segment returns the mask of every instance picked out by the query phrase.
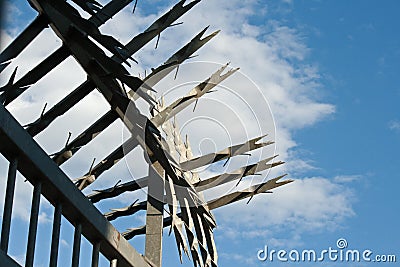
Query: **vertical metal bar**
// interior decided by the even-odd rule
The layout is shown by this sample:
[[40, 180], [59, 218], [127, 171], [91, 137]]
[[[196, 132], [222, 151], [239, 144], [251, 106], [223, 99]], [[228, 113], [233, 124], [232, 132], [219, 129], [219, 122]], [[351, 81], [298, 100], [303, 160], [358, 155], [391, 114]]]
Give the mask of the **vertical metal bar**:
[[146, 220], [146, 228], [145, 251], [145, 257], [151, 261], [156, 267], [161, 267], [162, 257], [162, 244], [163, 222], [163, 209], [164, 203], [162, 202], [164, 194], [164, 182], [163, 178], [164, 174], [164, 171], [161, 165], [157, 162], [152, 165], [154, 166], [149, 166], [148, 193], [147, 209]]
[[80, 250], [81, 241], [82, 225], [79, 223], [78, 223], [75, 228], [74, 237], [73, 249], [72, 262], [72, 267], [77, 267], [79, 266], [79, 262]]
[[31, 267], [33, 266], [34, 258], [35, 246], [37, 230], [38, 219], [41, 193], [42, 184], [41, 180], [34, 185], [34, 186], [31, 211], [28, 237], [27, 252], [26, 256], [25, 267]]
[[98, 242], [94, 244], [93, 243], [92, 260], [91, 267], [98, 267], [99, 259], [100, 243], [101, 242]]
[[62, 210], [62, 205], [59, 201], [55, 206], [53, 222], [52, 239], [51, 245], [50, 260], [49, 266], [52, 267], [56, 267], [57, 265], [58, 254], [59, 246], [60, 228], [61, 224]]
[[112, 261], [111, 259], [110, 266], [111, 267], [117, 267], [117, 259], [113, 259]]
[[5, 198], [2, 221], [2, 229], [1, 234], [0, 249], [6, 253], [7, 253], [8, 249], [10, 229], [13, 201], [14, 197], [15, 185], [16, 174], [18, 165], [18, 160], [19, 159], [15, 158], [10, 161], [9, 165], [8, 174], [7, 184]]

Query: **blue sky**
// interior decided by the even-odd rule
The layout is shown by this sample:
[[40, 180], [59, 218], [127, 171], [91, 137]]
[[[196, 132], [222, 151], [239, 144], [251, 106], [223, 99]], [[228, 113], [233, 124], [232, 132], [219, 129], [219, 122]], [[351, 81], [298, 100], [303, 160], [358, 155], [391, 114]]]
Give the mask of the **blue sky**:
[[310, 57], [316, 62], [326, 76], [324, 87], [328, 92], [327, 99], [336, 106], [336, 111], [332, 119], [297, 132], [295, 136], [301, 145], [298, 147], [311, 152], [311, 158], [320, 169], [316, 172], [324, 175], [331, 174], [349, 173], [361, 176], [353, 185], [357, 199], [354, 209], [357, 215], [346, 223], [347, 227], [341, 232], [361, 245], [373, 244], [382, 249], [399, 248], [396, 226], [399, 220], [395, 213], [397, 174], [400, 158], [396, 155], [399, 147], [399, 131], [397, 126], [399, 113], [397, 104], [400, 94], [398, 71], [400, 54], [399, 40], [394, 33], [399, 21], [395, 11], [398, 6], [397, 1], [353, 1], [345, 3], [341, 1], [328, 1], [320, 3], [316, 1], [294, 1], [291, 18], [288, 23], [305, 29], [307, 42], [312, 50]]
[[[166, 58], [205, 26], [210, 25], [210, 31], [221, 29], [221, 33], [199, 52], [198, 60], [223, 64], [231, 60], [233, 67], [240, 66], [243, 74], [255, 82], [267, 99], [276, 123], [276, 151], [287, 164], [276, 173], [287, 172], [295, 182], [277, 190], [271, 195], [259, 195], [248, 205], [241, 203], [216, 210], [215, 214], [219, 225], [215, 233], [220, 266], [300, 265], [296, 263], [261, 262], [257, 260], [257, 251], [266, 245], [274, 249], [311, 249], [320, 250], [335, 246], [337, 238], [346, 238], [350, 249], [368, 249], [381, 254], [396, 254], [399, 261], [399, 222], [397, 189], [399, 185], [400, 114], [398, 104], [400, 97], [400, 78], [397, 74], [400, 69], [400, 39], [397, 34], [400, 23], [398, 12], [400, 5], [399, 1], [314, 1], [310, 0], [240, 1], [220, 1], [204, 0], [182, 19], [184, 25], [170, 29], [161, 37], [159, 50], [154, 50], [153, 42], [137, 56], [141, 65], [134, 70], [142, 72], [155, 64], [157, 58]], [[112, 19], [124, 23], [105, 25], [101, 32], [111, 32], [124, 42], [151, 23], [155, 18], [169, 8], [174, 1], [139, 1], [137, 12], [131, 17], [131, 6], [119, 17]], [[6, 43], [34, 18], [35, 14], [25, 2], [12, 3], [6, 1], [6, 13], [2, 41]], [[29, 122], [39, 114], [43, 103], [33, 91], [29, 92], [9, 108], [21, 123]], [[99, 150], [105, 155], [110, 151], [110, 147], [90, 148], [64, 169], [72, 177], [84, 173], [90, 163], [78, 161]], [[31, 51], [34, 59], [18, 59], [13, 64], [33, 64], [36, 59], [45, 56], [47, 47], [40, 48], [40, 43], [54, 36], [46, 32]], [[165, 238], [164, 266], [178, 265], [178, 255], [172, 238]], [[56, 88], [46, 89], [55, 83], [51, 81], [40, 84], [50, 103], [61, 99]], [[40, 134], [37, 139], [46, 151], [53, 152], [65, 141], [48, 141]], [[15, 229], [26, 229], [26, 210], [21, 210], [16, 217]], [[335, 263], [339, 266], [396, 266], [396, 263]], [[115, 203], [107, 203], [99, 207], [104, 213], [108, 208], [131, 202], [129, 195]], [[134, 218], [128, 222], [117, 222], [116, 227], [121, 230], [141, 222], [142, 218]], [[74, 62], [67, 62], [65, 66], [82, 79], [84, 76]], [[257, 106], [257, 100], [249, 96], [247, 100], [259, 117], [264, 110]], [[47, 134], [66, 136], [66, 130], [53, 126]], [[52, 216], [51, 208], [43, 207], [43, 227], [46, 228], [46, 218]], [[203, 137], [200, 133], [192, 132], [192, 145]], [[202, 113], [201, 106], [211, 108], [212, 102], [200, 102], [198, 117]], [[142, 252], [142, 239], [132, 241], [136, 248]], [[17, 258], [24, 252], [15, 245], [12, 251]], [[329, 261], [310, 265], [337, 266]], [[0, 76], [2, 84], [8, 79], [9, 71]], [[45, 256], [38, 256], [36, 262], [40, 266], [42, 260], [46, 262]], [[110, 185], [105, 181], [99, 181], [96, 188]], [[77, 135], [84, 127], [71, 126]], [[71, 240], [65, 240], [65, 252], [70, 248]], [[100, 109], [91, 105], [96, 114], [86, 120], [92, 120]], [[224, 99], [224, 95], [216, 92], [215, 99]], [[20, 66], [21, 76], [29, 67]], [[108, 135], [121, 133], [119, 127]], [[241, 135], [235, 132], [231, 135], [239, 140]], [[172, 80], [159, 86], [169, 87]], [[21, 199], [19, 203], [29, 203], [29, 199]], [[183, 266], [192, 266], [186, 259]], [[0, 177], [5, 177], [6, 172], [2, 170]], [[54, 48], [61, 44], [54, 40]], [[115, 173], [123, 172], [123, 165]], [[227, 81], [226, 87], [235, 87]], [[181, 117], [182, 126], [187, 118]], [[97, 99], [95, 94], [88, 101]]]

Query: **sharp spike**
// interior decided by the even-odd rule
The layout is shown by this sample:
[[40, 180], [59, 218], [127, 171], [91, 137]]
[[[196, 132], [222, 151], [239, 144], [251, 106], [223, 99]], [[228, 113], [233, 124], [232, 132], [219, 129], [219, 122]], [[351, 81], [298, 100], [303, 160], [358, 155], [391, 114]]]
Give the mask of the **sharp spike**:
[[132, 13], [133, 15], [136, 9], [138, 0], [136, 0], [134, 6]]
[[254, 196], [254, 194], [252, 195], [251, 196], [247, 202], [246, 205], [249, 204], [249, 203], [252, 199]]
[[18, 65], [14, 70], [10, 77], [8, 82], [7, 83], [7, 84], [0, 88], [0, 92], [9, 90], [10, 88], [14, 83], [15, 78], [18, 67]]
[[72, 134], [70, 131], [68, 134], [67, 142], [66, 140], [65, 149], [68, 145]]
[[45, 110], [47, 106], [48, 103], [46, 102], [41, 113], [40, 118], [42, 118], [45, 112]]
[[[121, 179], [119, 180], [118, 181], [114, 186], [113, 188], [115, 189], [122, 181]], [[136, 202], [135, 201], [135, 203], [136, 203]]]
[[193, 113], [194, 112], [197, 106], [198, 102], [199, 99], [196, 99], [195, 104], [193, 109]]
[[7, 61], [9, 62], [4, 62], [0, 63], [0, 74], [10, 63], [11, 65], [11, 61]]
[[200, 56], [198, 54], [192, 56], [190, 56], [186, 59], [190, 59]]
[[223, 165], [224, 168], [225, 166], [228, 162], [230, 159], [230, 158], [229, 156]]
[[158, 34], [156, 44], [155, 49], [157, 49], [159, 42], [160, 38], [160, 34]]
[[179, 65], [178, 64], [174, 78], [174, 80], [176, 80], [179, 69]]
[[12, 85], [14, 82], [16, 74], [18, 67], [19, 66], [15, 67], [15, 68], [9, 80], [9, 84]]
[[89, 174], [90, 176], [95, 162], [96, 158], [94, 158], [90, 167], [89, 172]]
[[168, 27], [172, 27], [177, 26], [183, 24], [183, 22], [177, 22], [179, 23], [175, 23], [168, 26]]

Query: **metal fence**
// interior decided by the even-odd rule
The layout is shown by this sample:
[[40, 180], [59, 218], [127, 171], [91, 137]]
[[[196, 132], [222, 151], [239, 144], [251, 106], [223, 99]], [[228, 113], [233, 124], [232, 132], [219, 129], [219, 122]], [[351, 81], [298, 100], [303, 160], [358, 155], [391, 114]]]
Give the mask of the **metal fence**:
[[151, 266], [152, 264], [134, 249], [126, 240], [104, 217], [49, 157], [6, 109], [0, 104], [0, 152], [9, 162], [7, 182], [2, 220], [0, 254], [0, 266], [21, 266], [7, 254], [10, 240], [10, 230], [17, 171], [19, 171], [33, 187], [32, 201], [25, 263], [27, 267], [33, 266], [36, 247], [36, 238], [38, 226], [39, 209], [41, 196], [45, 197], [54, 207], [54, 212], [50, 253], [49, 251], [50, 266], [58, 266], [58, 260], [60, 237], [60, 227], [62, 217], [66, 218], [74, 227], [72, 259], [72, 266], [79, 266], [81, 247], [81, 240], [82, 234], [92, 245], [92, 253], [91, 266], [98, 266], [100, 253], [110, 261], [110, 266]]
[[[10, 230], [17, 175], [18, 171], [33, 187], [32, 202], [25, 256], [25, 266], [33, 266], [36, 250], [40, 203], [42, 195], [54, 208], [53, 223], [49, 253], [49, 266], [57, 266], [68, 259], [59, 259], [60, 245], [60, 227], [63, 217], [74, 227], [71, 261], [73, 267], [82, 263], [81, 255], [88, 252], [81, 249], [82, 235], [92, 246], [91, 266], [98, 266], [100, 255], [104, 256], [112, 266], [161, 266], [163, 227], [172, 226], [180, 258], [183, 250], [189, 257], [189, 251], [195, 266], [217, 266], [217, 255], [213, 232], [216, 225], [211, 210], [262, 193], [291, 182], [291, 180], [278, 181], [285, 175], [206, 201], [201, 192], [231, 182], [239, 184], [243, 177], [252, 175], [279, 165], [284, 162], [271, 162], [276, 156], [243, 166], [231, 173], [224, 173], [201, 181], [195, 169], [225, 160], [224, 167], [230, 158], [242, 155], [251, 156], [250, 152], [271, 145], [272, 141], [262, 142], [264, 135], [226, 148], [217, 152], [194, 157], [191, 151], [188, 138], [182, 137], [173, 117], [193, 103], [195, 108], [199, 99], [224, 80], [236, 72], [239, 68], [227, 70], [228, 64], [221, 67], [208, 78], [194, 87], [188, 94], [167, 105], [151, 94], [153, 86], [176, 69], [175, 78], [181, 63], [193, 57], [195, 52], [217, 35], [219, 30], [203, 37], [208, 27], [202, 30], [169, 58], [142, 78], [131, 75], [124, 65], [140, 49], [156, 37], [156, 48], [162, 31], [181, 22], [175, 22], [201, 0], [180, 1], [143, 31], [134, 37], [124, 46], [114, 37], [102, 34], [98, 28], [133, 0], [112, 0], [101, 9], [89, 10], [93, 16], [86, 20], [66, 1], [33, 0], [29, 3], [39, 12], [38, 16], [0, 55], [0, 73], [48, 24], [64, 44], [14, 83], [17, 66], [7, 84], [0, 88], [0, 145], [0, 152], [9, 163], [2, 222], [0, 253], [0, 266], [20, 266], [8, 253], [10, 241]], [[44, 108], [39, 118], [23, 128], [5, 107], [62, 62], [70, 55], [74, 56], [89, 78], [46, 112]], [[112, 108], [69, 143], [70, 133], [64, 149], [50, 156], [32, 139], [96, 88]], [[59, 167], [110, 125], [117, 119], [121, 120], [132, 136], [93, 167], [94, 159], [89, 172], [73, 182]], [[147, 152], [146, 159], [149, 165], [148, 176], [103, 190], [86, 196], [81, 191], [95, 181], [101, 174], [110, 169], [128, 153], [140, 145]], [[93, 204], [100, 200], [114, 197], [125, 192], [137, 190], [142, 186], [148, 187], [147, 199], [104, 215]], [[108, 222], [118, 217], [131, 215], [140, 210], [146, 210], [146, 225], [120, 233]], [[145, 233], [145, 255], [140, 255], [126, 240]], [[144, 115], [134, 103], [140, 97], [149, 104], [150, 116]], [[87, 9], [91, 1], [74, 0], [75, 3]], [[110, 58], [89, 36], [113, 54]], [[164, 211], [164, 204], [169, 209], [168, 216]]]

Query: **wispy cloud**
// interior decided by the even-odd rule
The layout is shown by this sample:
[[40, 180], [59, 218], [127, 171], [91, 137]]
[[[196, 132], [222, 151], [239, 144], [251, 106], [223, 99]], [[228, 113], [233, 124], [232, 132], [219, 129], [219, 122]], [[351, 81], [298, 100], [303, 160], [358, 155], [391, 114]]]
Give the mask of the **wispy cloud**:
[[[301, 33], [297, 29], [289, 27], [278, 21], [266, 20], [261, 25], [255, 25], [250, 22], [250, 17], [257, 13], [257, 1], [246, 2], [235, 0], [227, 2], [215, 0], [210, 0], [201, 3], [181, 19], [186, 22], [181, 26], [170, 29], [162, 34], [159, 47], [155, 51], [153, 42], [135, 56], [140, 62], [140, 66], [135, 66], [130, 70], [134, 75], [159, 64], [190, 39], [205, 26], [211, 22], [210, 32], [221, 28], [221, 33], [205, 47], [200, 50], [198, 60], [223, 64], [230, 61], [254, 82], [263, 96], [268, 100], [269, 107], [260, 104], [260, 95], [246, 95], [247, 87], [243, 87], [233, 78], [224, 82], [224, 86], [239, 94], [243, 95], [256, 114], [262, 114], [270, 107], [277, 125], [276, 136], [272, 135], [277, 143], [277, 152], [282, 160], [292, 160], [286, 168], [294, 170], [299, 167], [309, 170], [316, 168], [307, 159], [291, 156], [290, 151], [296, 148], [295, 131], [315, 124], [327, 118], [335, 112], [335, 106], [321, 100], [321, 77], [318, 67], [308, 60], [309, 50]], [[247, 206], [243, 202], [229, 206], [217, 211], [219, 221], [225, 226], [235, 217], [236, 232], [252, 229], [259, 232], [268, 229], [310, 231], [315, 229], [320, 231], [337, 229], [345, 219], [355, 214], [352, 207], [353, 199], [353, 192], [340, 183], [338, 178], [332, 180], [325, 177], [300, 177], [293, 183], [277, 190], [274, 194], [257, 196]], [[87, 78], [78, 65], [71, 58], [51, 72], [43, 81], [31, 88], [13, 103], [9, 107], [21, 123], [31, 122], [36, 119], [46, 101], [50, 107]], [[57, 151], [64, 143], [69, 130], [76, 136], [101, 114], [108, 110], [108, 106], [99, 93], [94, 92], [35, 139], [49, 152]], [[85, 173], [93, 157], [101, 159], [121, 143], [121, 127], [116, 127], [97, 137], [88, 147], [83, 149], [70, 161], [63, 168], [72, 178]], [[102, 32], [112, 34], [125, 42], [152, 22], [158, 16], [152, 15], [143, 15], [139, 9], [133, 16], [130, 10], [125, 10], [102, 28]], [[13, 66], [20, 66], [17, 78], [28, 71], [47, 54], [61, 45], [50, 31], [44, 31], [23, 55], [14, 61], [3, 81], [7, 79]], [[160, 94], [168, 90], [182, 81], [198, 81], [207, 77], [198, 75], [195, 70], [185, 72], [182, 69], [174, 85], [172, 77], [166, 82], [160, 85]], [[243, 127], [248, 133], [237, 131], [231, 134], [235, 139], [244, 141], [248, 135], [253, 136], [258, 134], [257, 129]], [[231, 99], [220, 96], [233, 112], [222, 112], [223, 118], [240, 111]], [[210, 111], [215, 110], [215, 102], [199, 101], [199, 106]], [[201, 140], [203, 132], [199, 128], [190, 132], [190, 140]], [[116, 182], [109, 179], [101, 179], [96, 184], [96, 188]], [[122, 172], [107, 172], [108, 177], [127, 176]], [[235, 118], [231, 118], [227, 124], [241, 126]], [[264, 133], [276, 131], [268, 126]], [[3, 36], [10, 40], [10, 36], [3, 32]], [[400, 129], [400, 122], [392, 126]], [[206, 68], [208, 74], [215, 70]], [[187, 118], [194, 115], [188, 111]], [[264, 118], [261, 123], [268, 124]]]
[[363, 177], [360, 175], [338, 175], [340, 176], [336, 176], [332, 179], [336, 182], [341, 183], [347, 183], [357, 181], [361, 179]]
[[68, 242], [64, 239], [61, 239], [61, 245], [67, 248], [71, 247], [70, 246]]
[[247, 266], [253, 266], [256, 262], [257, 258], [252, 255], [247, 255], [235, 253], [221, 253], [221, 258], [228, 260], [232, 262], [236, 262], [239, 263], [244, 264]]
[[[333, 231], [339, 228], [344, 220], [355, 215], [352, 205], [354, 201], [354, 192], [343, 185], [333, 182], [328, 179], [319, 177], [314, 177], [295, 180], [292, 184], [286, 186], [275, 190], [273, 194], [256, 196], [248, 205], [242, 202], [222, 208], [216, 212], [224, 223], [228, 223], [237, 226], [237, 231], [247, 231], [250, 229], [256, 230], [269, 229], [279, 232], [286, 231], [295, 231], [299, 234], [311, 231]], [[234, 216], [235, 220], [231, 220]]]
[[389, 129], [397, 132], [400, 132], [400, 121], [397, 120], [393, 120], [389, 122], [388, 125]]
[[[14, 200], [13, 207], [13, 211], [12, 215], [14, 219], [15, 218], [21, 219], [25, 221], [29, 221], [31, 202], [32, 190], [32, 186], [28, 183], [24, 183], [24, 178], [19, 175], [16, 177], [16, 187]], [[0, 168], [5, 171], [0, 174], [0, 179], [1, 183], [0, 188], [0, 211], [2, 215], [4, 204], [5, 192], [6, 188], [7, 174], [8, 167], [3, 159], [0, 163]]]
[[[13, 25], [13, 21], [14, 23], [16, 19], [17, 18], [21, 17], [22, 13], [22, 12], [15, 3], [9, 2], [7, 1], [6, 3], [2, 3], [1, 7], [2, 5], [3, 10], [0, 11], [1, 15], [1, 22], [6, 24], [9, 25]], [[14, 25], [12, 28], [8, 28], [7, 30], [12, 36], [16, 36], [16, 35], [19, 31], [18, 27]]]

